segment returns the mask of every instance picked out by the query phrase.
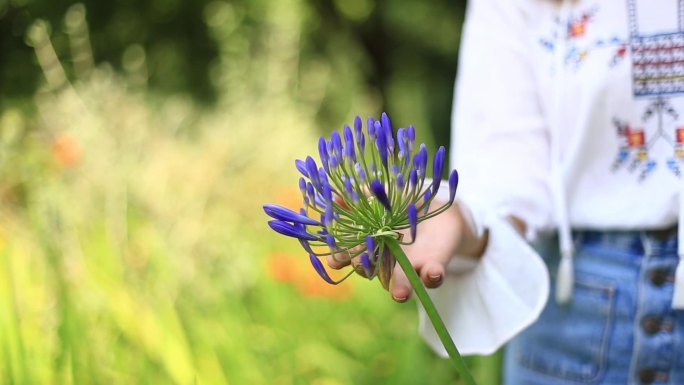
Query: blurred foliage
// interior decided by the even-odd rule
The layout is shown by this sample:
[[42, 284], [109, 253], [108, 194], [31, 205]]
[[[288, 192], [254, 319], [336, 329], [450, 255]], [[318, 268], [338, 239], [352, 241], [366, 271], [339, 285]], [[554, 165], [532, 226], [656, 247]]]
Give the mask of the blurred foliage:
[[[377, 283], [356, 279], [334, 288], [319, 280], [296, 242], [271, 234], [260, 205], [272, 201], [295, 208], [301, 203], [292, 160], [315, 151], [316, 136], [351, 120], [352, 114], [377, 114], [381, 108], [394, 109], [395, 124], [417, 123], [422, 141], [431, 141], [432, 109], [441, 103], [448, 105], [453, 67], [442, 77], [433, 68], [453, 63], [459, 22], [450, 16], [446, 0], [429, 5], [355, 1], [212, 1], [90, 2], [72, 5], [57, 1], [0, 1], [0, 25], [2, 32], [0, 143], [0, 383], [17, 384], [440, 384], [457, 382], [450, 362], [436, 357], [418, 337], [416, 306], [395, 304]], [[499, 384], [497, 357], [469, 359], [481, 384]], [[212, 105], [199, 97], [211, 88]], [[448, 111], [434, 115], [448, 121]]]
[[[145, 52], [149, 74], [148, 81], [152, 91], [166, 93], [185, 93], [204, 103], [214, 103], [225, 89], [222, 85], [221, 74], [239, 71], [240, 66], [226, 60], [253, 58], [256, 64], [267, 44], [278, 44], [283, 28], [289, 29], [297, 49], [294, 68], [299, 82], [326, 73], [334, 74], [319, 92], [323, 95], [316, 112], [317, 122], [323, 127], [336, 126], [358, 110], [358, 101], [375, 109], [388, 111], [396, 119], [409, 120], [419, 127], [432, 131], [438, 142], [447, 144], [453, 81], [465, 1], [436, 0], [428, 2], [355, 0], [299, 0], [293, 7], [300, 16], [283, 25], [269, 9], [279, 7], [278, 2], [267, 0], [150, 0], [144, 1], [116, 0], [110, 1], [84, 0], [94, 56], [97, 62], [109, 62], [115, 69], [124, 70], [141, 47]], [[69, 74], [73, 74], [68, 44], [69, 21], [62, 18], [73, 0], [0, 0], [0, 106], [18, 97], [29, 98], [41, 81], [31, 50], [24, 43], [25, 32], [32, 21], [39, 18], [48, 22], [52, 30], [52, 41]], [[215, 35], [218, 26], [231, 45], [220, 45]]]

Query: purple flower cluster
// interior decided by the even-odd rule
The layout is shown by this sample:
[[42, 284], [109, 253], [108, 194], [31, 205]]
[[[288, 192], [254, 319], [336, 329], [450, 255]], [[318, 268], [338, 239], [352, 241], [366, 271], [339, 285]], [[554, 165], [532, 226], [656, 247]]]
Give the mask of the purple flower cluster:
[[[385, 239], [392, 238], [404, 244], [411, 244], [416, 237], [418, 223], [441, 213], [453, 203], [458, 182], [458, 173], [453, 169], [449, 176], [449, 200], [436, 210], [428, 211], [440, 185], [444, 166], [446, 150], [441, 146], [432, 159], [432, 181], [425, 183], [429, 157], [426, 145], [415, 146], [415, 130], [413, 126], [397, 129], [395, 134], [389, 117], [384, 112], [379, 121], [369, 116], [364, 133], [362, 118], [356, 117], [352, 128], [345, 125], [341, 133], [334, 130], [329, 140], [323, 137], [318, 140], [319, 164], [309, 155], [305, 160], [296, 160], [295, 165], [301, 174], [299, 185], [303, 200], [303, 208], [298, 212], [273, 204], [264, 204], [264, 212], [274, 219], [268, 222], [270, 227], [277, 232], [297, 239], [309, 254], [311, 263], [319, 275], [330, 284], [338, 284], [355, 271], [371, 279], [376, 276], [387, 289], [396, 261], [385, 245]], [[319, 258], [329, 256], [339, 262], [353, 262], [355, 268], [340, 280], [332, 279]], [[411, 239], [404, 240], [401, 230], [408, 230]], [[366, 146], [366, 139], [373, 145]]]

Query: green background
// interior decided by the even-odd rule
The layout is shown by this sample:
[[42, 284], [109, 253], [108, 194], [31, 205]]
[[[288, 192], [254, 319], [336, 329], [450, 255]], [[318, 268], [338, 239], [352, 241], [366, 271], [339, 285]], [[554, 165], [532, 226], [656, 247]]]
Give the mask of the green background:
[[[287, 0], [185, 1], [181, 0], [111, 1], [0, 0], [0, 384], [434, 384], [459, 383], [452, 364], [434, 355], [417, 334], [416, 304], [395, 304], [377, 282], [356, 277], [334, 288], [318, 279], [297, 243], [270, 232], [260, 205], [269, 201], [296, 208], [301, 204], [292, 160], [314, 152], [317, 137], [351, 123], [354, 115], [369, 116], [388, 111], [396, 126], [416, 125], [419, 139], [433, 151], [437, 144], [448, 144], [452, 93], [465, 3], [453, 1]], [[498, 384], [500, 356], [468, 358], [480, 384]]]

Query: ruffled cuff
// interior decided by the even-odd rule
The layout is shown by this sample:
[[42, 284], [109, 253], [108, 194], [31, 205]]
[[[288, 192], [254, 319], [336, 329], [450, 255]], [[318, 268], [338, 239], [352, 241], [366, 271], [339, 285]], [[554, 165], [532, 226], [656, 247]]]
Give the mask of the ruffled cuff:
[[[489, 230], [488, 245], [482, 258], [478, 261], [464, 257], [455, 256], [448, 267], [444, 282], [439, 288], [428, 291], [460, 352], [465, 355], [479, 354], [484, 355], [491, 354], [537, 319], [547, 300], [549, 292], [549, 277], [547, 269], [542, 259], [516, 231], [508, 221], [498, 216], [492, 215], [482, 219], [482, 225]], [[420, 324], [420, 331], [430, 346], [441, 356], [448, 356], [421, 305], [419, 306]]]

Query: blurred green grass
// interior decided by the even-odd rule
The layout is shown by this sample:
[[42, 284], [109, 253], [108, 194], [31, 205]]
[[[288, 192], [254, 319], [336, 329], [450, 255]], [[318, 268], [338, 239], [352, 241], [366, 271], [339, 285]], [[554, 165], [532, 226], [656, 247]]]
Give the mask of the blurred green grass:
[[[76, 5], [69, 10], [74, 75], [68, 77], [50, 41], [50, 26], [38, 19], [27, 33], [46, 80], [29, 107], [15, 105], [0, 112], [0, 384], [435, 384], [458, 383], [450, 362], [434, 355], [418, 336], [415, 303], [396, 305], [376, 282], [354, 279], [334, 288], [318, 279], [297, 243], [271, 233], [260, 205], [269, 201], [294, 207], [300, 203], [293, 160], [313, 152], [319, 131], [316, 115], [329, 85], [341, 79], [322, 62], [299, 74], [298, 34], [303, 26], [295, 2], [282, 2], [268, 10], [272, 28], [281, 32], [275, 42], [265, 38], [257, 53], [230, 21], [234, 15], [226, 3], [216, 3], [207, 22], [220, 49], [218, 80], [220, 95], [216, 107], [207, 109], [182, 96], [161, 95], [147, 89], [146, 53], [140, 46], [129, 49], [122, 74], [87, 57], [87, 30], [84, 7]], [[377, 115], [380, 103], [347, 73], [345, 112]], [[468, 359], [481, 384], [499, 384], [499, 356]], [[432, 142], [424, 129], [420, 141]]]

